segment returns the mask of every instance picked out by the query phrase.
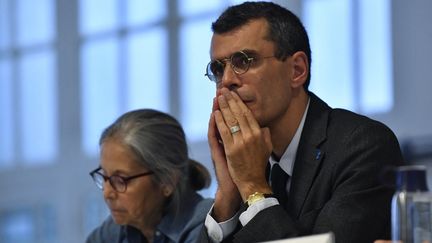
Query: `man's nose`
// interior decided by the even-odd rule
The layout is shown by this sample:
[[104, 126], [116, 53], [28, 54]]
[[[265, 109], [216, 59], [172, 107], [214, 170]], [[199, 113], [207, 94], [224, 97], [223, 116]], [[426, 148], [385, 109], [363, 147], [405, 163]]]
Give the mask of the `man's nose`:
[[229, 89], [230, 90], [234, 90], [237, 88], [241, 85], [241, 82], [238, 76], [238, 75], [234, 70], [231, 64], [229, 63], [228, 62], [224, 69], [223, 75], [220, 82], [219, 88], [225, 87]]

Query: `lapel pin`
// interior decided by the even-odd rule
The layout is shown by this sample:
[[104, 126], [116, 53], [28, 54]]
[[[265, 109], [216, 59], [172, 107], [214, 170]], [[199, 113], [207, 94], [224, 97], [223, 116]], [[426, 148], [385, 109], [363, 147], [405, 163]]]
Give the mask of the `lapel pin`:
[[316, 155], [315, 159], [318, 160], [320, 159], [321, 155], [321, 150], [319, 149], [316, 150]]

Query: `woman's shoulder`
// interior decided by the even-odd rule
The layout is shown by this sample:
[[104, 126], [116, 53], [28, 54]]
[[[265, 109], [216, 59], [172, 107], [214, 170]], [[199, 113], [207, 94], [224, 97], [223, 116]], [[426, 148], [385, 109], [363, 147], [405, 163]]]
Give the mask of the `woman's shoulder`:
[[194, 191], [183, 196], [178, 208], [170, 213], [164, 216], [161, 223], [159, 224], [158, 229], [172, 241], [169, 242], [180, 242], [184, 243], [189, 242], [195, 242], [196, 238], [198, 235], [204, 223], [206, 216], [210, 209], [212, 205], [213, 201], [212, 199], [205, 199], [200, 195]]
[[123, 233], [122, 227], [114, 222], [111, 216], [109, 216], [103, 223], [92, 231], [87, 238], [86, 243], [92, 243], [113, 242], [117, 242], [121, 237], [122, 231]]
[[206, 216], [210, 209], [213, 204], [214, 200], [209, 198], [201, 199], [196, 205], [194, 212], [194, 217], [192, 218], [198, 218], [205, 219]]
[[204, 224], [205, 219], [209, 211], [213, 204], [213, 199], [202, 199], [196, 203], [192, 213], [190, 216], [189, 220], [183, 229], [180, 237], [178, 242], [188, 243], [189, 242], [195, 242], [199, 235]]
[[207, 199], [202, 198], [201, 200], [197, 202], [192, 212], [192, 214], [188, 223], [186, 227], [193, 228], [203, 224], [208, 213], [213, 204], [214, 199], [205, 198]]
[[187, 223], [186, 225], [192, 227], [203, 222], [213, 203], [213, 199], [205, 198], [204, 198], [199, 194], [196, 192], [194, 192], [188, 195], [188, 199], [184, 200], [181, 204], [180, 210], [183, 211], [179, 214], [183, 214], [182, 218], [183, 217], [186, 219]]

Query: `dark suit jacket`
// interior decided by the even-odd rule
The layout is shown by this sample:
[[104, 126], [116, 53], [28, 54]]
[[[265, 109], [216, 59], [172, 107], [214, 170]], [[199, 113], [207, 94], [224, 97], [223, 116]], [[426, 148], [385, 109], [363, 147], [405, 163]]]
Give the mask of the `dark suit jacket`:
[[[403, 160], [398, 142], [392, 131], [381, 123], [342, 109], [332, 109], [315, 95], [310, 92], [310, 103], [298, 149], [292, 177], [288, 201], [286, 205], [279, 205], [268, 208], [260, 212], [247, 224], [243, 228], [240, 224], [236, 231], [225, 242], [258, 242], [333, 231], [337, 243], [370, 243], [377, 239], [390, 239], [390, 216], [391, 198], [394, 191], [392, 187], [383, 185], [381, 178], [382, 172], [385, 168], [401, 165]], [[204, 227], [200, 237], [200, 242], [208, 242], [207, 231]]]

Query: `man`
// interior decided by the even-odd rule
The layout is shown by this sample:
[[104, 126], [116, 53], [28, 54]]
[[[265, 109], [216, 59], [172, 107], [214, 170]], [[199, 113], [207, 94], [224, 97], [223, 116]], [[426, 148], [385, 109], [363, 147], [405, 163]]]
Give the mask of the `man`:
[[[333, 231], [337, 242], [345, 243], [366, 242], [390, 237], [390, 202], [393, 190], [380, 184], [380, 174], [383, 168], [402, 164], [402, 157], [397, 140], [392, 132], [383, 124], [342, 109], [333, 109], [308, 90], [310, 78], [311, 53], [307, 34], [299, 19], [291, 12], [273, 3], [267, 2], [247, 2], [227, 9], [212, 25], [213, 34], [210, 51], [211, 61], [207, 67], [207, 76], [216, 83], [217, 90], [209, 123], [208, 138], [218, 182], [214, 205], [207, 217], [200, 241], [223, 242], [258, 242]], [[337, 56], [333, 67], [337, 70]]]

